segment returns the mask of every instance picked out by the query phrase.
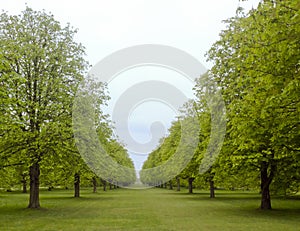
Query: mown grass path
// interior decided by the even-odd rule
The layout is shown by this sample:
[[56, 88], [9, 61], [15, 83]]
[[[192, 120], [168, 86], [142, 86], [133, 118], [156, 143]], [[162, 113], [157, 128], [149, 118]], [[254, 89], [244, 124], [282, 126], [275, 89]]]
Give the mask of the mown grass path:
[[237, 230], [274, 231], [278, 230], [291, 231], [300, 230], [300, 199], [273, 199], [274, 211], [261, 211], [256, 209], [259, 205], [259, 195], [255, 193], [218, 191], [215, 199], [208, 199], [208, 193], [199, 191], [192, 195], [182, 192], [177, 192], [164, 189], [132, 190], [120, 189], [92, 194], [90, 190], [82, 190], [82, 198], [72, 198], [72, 190], [57, 190], [41, 193], [41, 204], [43, 208], [38, 210], [25, 209], [27, 204], [28, 196], [20, 193], [0, 193], [0, 230], [125, 230], [225, 230]]

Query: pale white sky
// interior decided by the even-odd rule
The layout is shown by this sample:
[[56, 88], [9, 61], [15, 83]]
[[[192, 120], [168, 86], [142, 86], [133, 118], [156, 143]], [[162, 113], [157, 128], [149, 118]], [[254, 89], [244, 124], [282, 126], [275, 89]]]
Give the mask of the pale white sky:
[[[51, 0], [46, 1], [36, 0], [0, 0], [0, 8], [12, 14], [18, 14], [25, 9], [25, 4], [36, 10], [45, 10], [52, 13], [56, 19], [64, 25], [69, 22], [74, 28], [79, 28], [76, 40], [85, 46], [87, 55], [86, 59], [93, 65], [100, 61], [105, 57], [113, 52], [126, 47], [143, 44], [161, 44], [176, 47], [188, 53], [196, 58], [208, 69], [212, 64], [206, 62], [205, 54], [213, 43], [218, 39], [218, 33], [226, 27], [221, 21], [235, 15], [236, 10], [238, 6], [250, 9], [257, 6], [259, 0], [251, 0], [244, 2], [237, 0], [108, 0], [80, 0]], [[166, 132], [177, 113], [166, 105], [159, 103], [148, 102], [135, 108], [128, 117], [128, 129], [133, 139], [141, 143], [146, 143], [155, 134], [151, 132], [151, 124], [158, 122], [165, 126], [164, 130], [156, 126], [159, 136]], [[111, 113], [114, 105], [118, 98], [126, 89], [140, 81], [145, 81], [151, 79], [158, 79], [174, 85], [179, 89], [189, 98], [193, 95], [191, 83], [182, 82], [179, 76], [169, 70], [144, 68], [144, 70], [132, 71], [121, 75], [109, 84], [109, 88], [112, 98], [107, 112]], [[127, 147], [135, 163], [137, 169], [140, 169], [143, 162], [148, 156], [134, 152], [134, 147]], [[128, 143], [126, 137], [122, 137], [122, 130], [116, 131], [124, 143]], [[174, 83], [170, 83], [170, 75]]]
[[13, 14], [17, 14], [24, 9], [26, 4], [36, 10], [45, 10], [54, 14], [55, 18], [63, 24], [69, 23], [74, 27], [79, 29], [78, 35], [76, 39], [86, 47], [87, 51], [87, 58], [93, 66], [100, 60], [107, 55], [119, 49], [139, 44], [153, 43], [173, 46], [186, 51], [208, 66], [204, 57], [205, 53], [217, 38], [219, 33], [224, 26], [221, 21], [234, 15], [237, 7], [240, 6], [250, 9], [253, 5], [255, 8], [260, 0], [251, 0], [244, 2], [239, 2], [239, 0], [111, 0], [107, 1], [101, 0], [33, 0], [0, 0], [0, 8]]

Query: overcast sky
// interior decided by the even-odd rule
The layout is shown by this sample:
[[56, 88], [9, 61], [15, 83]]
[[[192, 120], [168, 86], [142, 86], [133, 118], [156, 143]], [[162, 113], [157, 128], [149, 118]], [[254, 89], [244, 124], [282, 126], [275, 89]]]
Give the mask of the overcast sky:
[[252, 6], [257, 7], [258, 0], [251, 0], [244, 2], [239, 2], [239, 0], [131, 0], [111, 0], [107, 1], [101, 0], [72, 0], [74, 1], [66, 0], [29, 0], [25, 1], [21, 0], [0, 0], [0, 8], [13, 14], [17, 14], [24, 10], [26, 4], [36, 10], [45, 10], [54, 14], [55, 18], [63, 24], [69, 23], [74, 27], [79, 29], [77, 40], [81, 42], [87, 49], [87, 58], [92, 65], [95, 64], [105, 56], [117, 50], [134, 45], [149, 43], [170, 45], [186, 51], [199, 59], [202, 63], [206, 63], [204, 56], [205, 53], [217, 38], [219, 33], [224, 26], [221, 21], [234, 15], [237, 7], [242, 6], [249, 10]]
[[[36, 0], [0, 0], [0, 8], [12, 14], [18, 14], [25, 9], [26, 4], [35, 10], [45, 10], [52, 13], [56, 19], [64, 25], [69, 22], [74, 28], [80, 29], [75, 39], [86, 47], [86, 58], [93, 66], [111, 53], [127, 47], [143, 44], [161, 44], [175, 47], [184, 51], [198, 59], [208, 69], [212, 64], [206, 62], [205, 54], [217, 39], [221, 30], [225, 28], [223, 20], [235, 15], [235, 11], [239, 6], [249, 9], [257, 6], [259, 0], [250, 0], [246, 2], [240, 2], [236, 0], [125, 0], [87, 0], [83, 1], [55, 0], [48, 1]], [[140, 103], [132, 110], [126, 125], [133, 139], [141, 143], [147, 143], [154, 135], [155, 141], [152, 145], [153, 149], [157, 144], [158, 138], [164, 135], [177, 114], [176, 110], [161, 102]], [[107, 112], [112, 113], [113, 107], [122, 93], [135, 84], [151, 79], [164, 81], [174, 85], [190, 99], [193, 95], [193, 83], [183, 82], [179, 74], [162, 68], [153, 68], [146, 67], [131, 70], [122, 74], [109, 83], [109, 90], [112, 98]], [[134, 150], [134, 146], [128, 148], [137, 168], [141, 168], [142, 163], [147, 157], [148, 152], [142, 153]], [[124, 143], [128, 143], [126, 137], [122, 137], [122, 130], [115, 130], [117, 134]]]

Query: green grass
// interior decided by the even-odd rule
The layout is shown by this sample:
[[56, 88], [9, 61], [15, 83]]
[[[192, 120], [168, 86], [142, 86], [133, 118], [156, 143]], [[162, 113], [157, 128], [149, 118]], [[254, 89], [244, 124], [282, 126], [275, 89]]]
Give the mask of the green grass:
[[182, 192], [177, 192], [164, 189], [132, 190], [120, 189], [92, 194], [90, 190], [82, 190], [82, 198], [72, 198], [73, 190], [55, 190], [51, 192], [41, 191], [41, 204], [43, 208], [38, 210], [26, 209], [29, 194], [13, 193], [0, 193], [0, 230], [125, 230], [231, 230], [253, 230], [257, 231], [278, 230], [290, 231], [300, 230], [300, 198], [288, 199], [274, 198], [272, 202], [274, 210], [270, 211], [263, 211], [256, 209], [259, 205], [259, 197], [257, 193], [217, 191], [216, 199], [208, 199], [208, 192], [197, 191], [192, 195]]

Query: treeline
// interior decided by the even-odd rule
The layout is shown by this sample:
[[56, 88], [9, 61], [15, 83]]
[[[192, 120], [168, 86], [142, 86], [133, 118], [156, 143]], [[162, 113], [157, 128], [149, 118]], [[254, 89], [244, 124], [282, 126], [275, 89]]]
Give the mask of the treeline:
[[[105, 186], [107, 182], [118, 184], [129, 184], [135, 181], [135, 176], [133, 163], [129, 157], [125, 148], [114, 138], [110, 124], [102, 110], [108, 98], [104, 84], [95, 82], [90, 79], [84, 79], [89, 65], [84, 59], [85, 50], [82, 45], [74, 41], [74, 37], [77, 31], [69, 25], [63, 27], [56, 21], [52, 15], [45, 12], [35, 11], [28, 7], [20, 15], [11, 16], [4, 12], [0, 16], [0, 187], [10, 189], [23, 185], [23, 191], [27, 191], [26, 185], [30, 186], [29, 208], [40, 208], [39, 194], [40, 185], [50, 189], [55, 186], [70, 187], [74, 184], [75, 196], [79, 196], [80, 182], [86, 185], [91, 181], [95, 185], [99, 179], [89, 168], [87, 159], [83, 159], [77, 149], [72, 124], [72, 114], [76, 93], [80, 84], [87, 82], [91, 88], [89, 90], [98, 97], [93, 103], [95, 112], [93, 117], [97, 136], [102, 142], [103, 148], [110, 158], [132, 170], [131, 174], [124, 174], [111, 170], [110, 178], [102, 179]], [[123, 175], [122, 182], [115, 182], [116, 174]]]
[[[258, 189], [262, 195], [260, 209], [271, 209], [271, 194], [287, 194], [299, 192], [300, 186], [300, 43], [300, 5], [299, 1], [288, 0], [284, 1], [266, 0], [260, 2], [257, 8], [245, 13], [242, 9], [238, 9], [235, 17], [226, 20], [227, 28], [221, 32], [219, 40], [213, 44], [207, 54], [208, 60], [213, 61], [213, 67], [203, 76], [198, 79], [194, 89], [198, 100], [185, 106], [185, 116], [173, 124], [170, 130], [170, 134], [158, 148], [152, 152], [144, 164], [141, 176], [144, 183], [155, 185], [159, 185], [160, 181], [143, 172], [147, 169], [162, 165], [176, 152], [177, 145], [180, 141], [180, 122], [191, 116], [197, 116], [199, 120], [199, 143], [191, 161], [181, 173], [169, 181], [170, 186], [177, 183], [180, 178], [187, 179], [191, 193], [192, 191], [192, 183], [199, 187], [211, 189], [211, 197], [214, 197], [214, 189], [218, 187], [232, 189], [236, 188], [251, 189]], [[205, 173], [199, 174], [207, 155], [206, 149], [210, 139], [214, 134], [211, 129], [213, 114], [211, 108], [206, 105], [210, 99], [208, 96], [211, 90], [220, 91], [226, 106], [226, 133], [223, 145], [220, 153]], [[219, 86], [211, 88], [214, 82]]]

